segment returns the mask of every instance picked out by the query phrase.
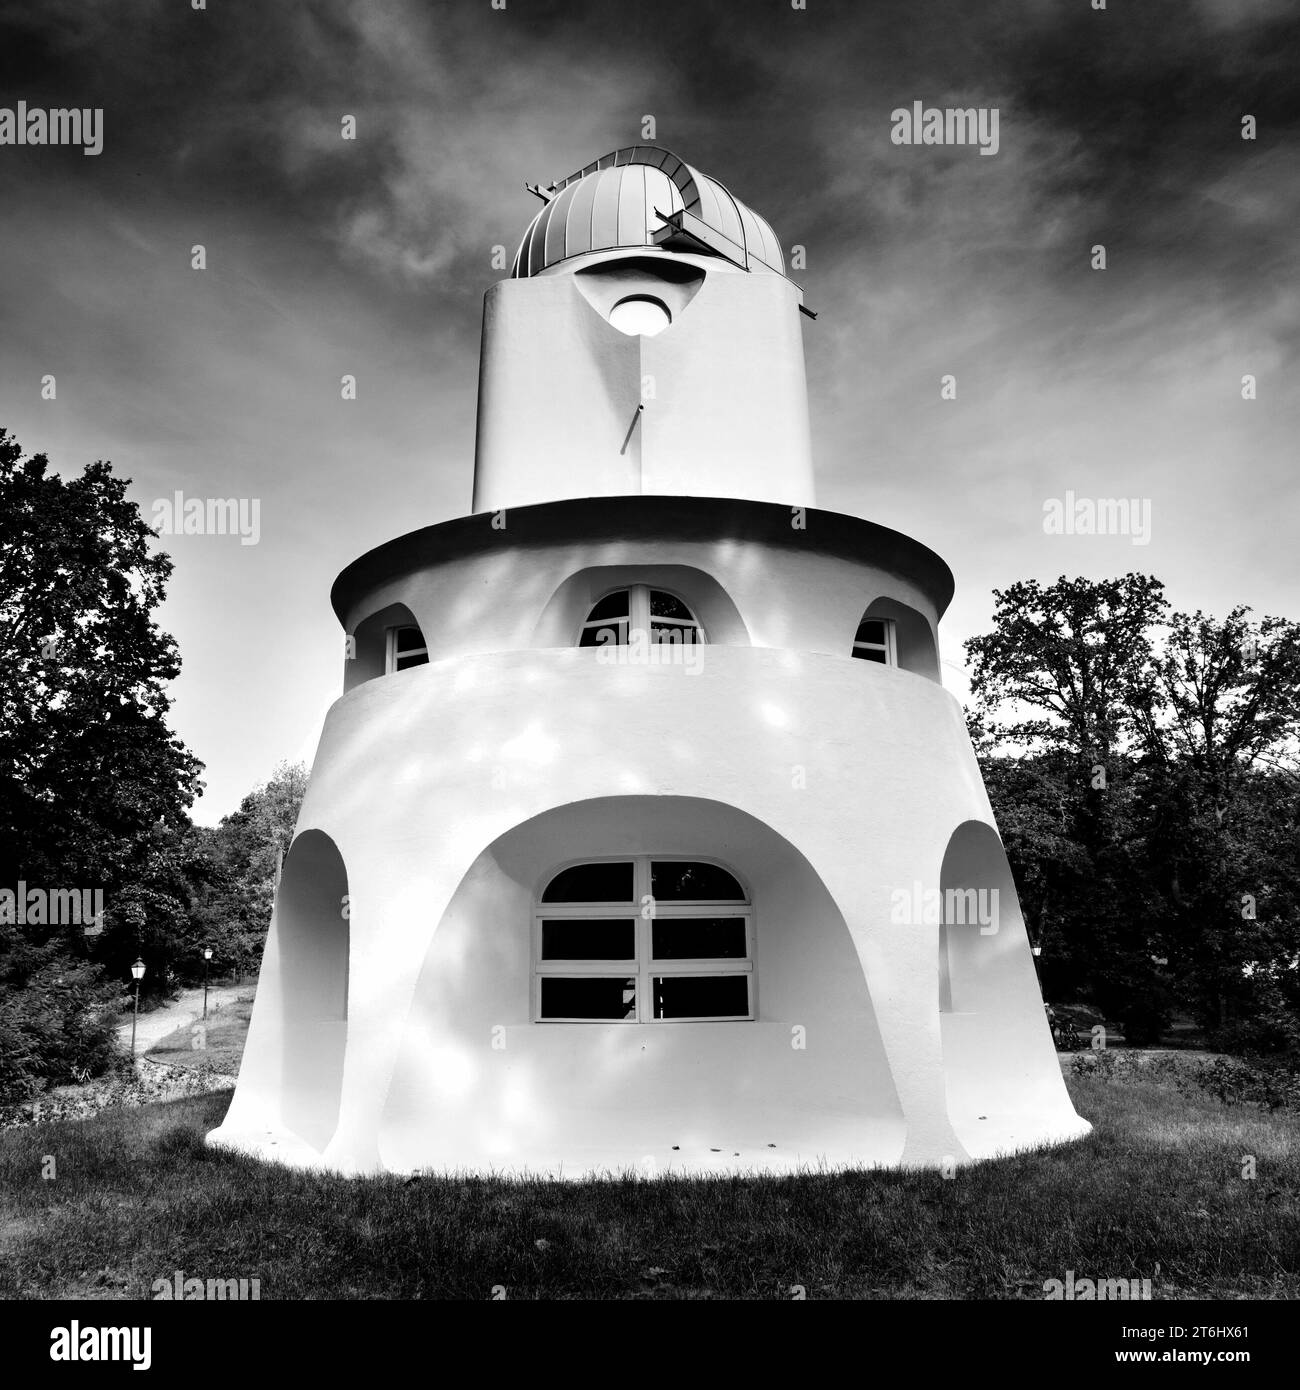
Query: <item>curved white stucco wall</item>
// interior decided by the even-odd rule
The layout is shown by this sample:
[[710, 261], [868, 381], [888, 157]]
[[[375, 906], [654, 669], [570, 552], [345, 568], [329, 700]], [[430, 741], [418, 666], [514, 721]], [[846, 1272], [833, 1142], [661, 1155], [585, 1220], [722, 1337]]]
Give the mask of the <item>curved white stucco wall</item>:
[[[465, 933], [448, 909], [485, 851], [534, 816], [595, 797], [680, 797], [720, 802], [758, 820], [807, 863], [842, 915], [879, 1033], [882, 1059], [906, 1124], [904, 1143], [864, 1105], [850, 1135], [827, 1122], [821, 1159], [933, 1163], [1079, 1135], [1088, 1129], [1069, 1104], [1036, 989], [1026, 982], [995, 1002], [1000, 1013], [1016, 1018], [1021, 1047], [985, 1068], [977, 1120], [991, 1138], [958, 1135], [967, 1113], [948, 1083], [939, 1003], [937, 923], [891, 921], [894, 891], [940, 887], [945, 853], [958, 826], [993, 820], [959, 705], [935, 683], [907, 672], [821, 653], [713, 646], [690, 653], [701, 666], [609, 665], [595, 649], [521, 650], [447, 659], [360, 686], [335, 704], [328, 718], [298, 826], [328, 833], [342, 856], [349, 883], [351, 947], [348, 1030], [337, 1129], [323, 1154], [302, 1152], [301, 1159], [364, 1172], [383, 1167], [380, 1134], [388, 1134], [394, 1160], [412, 1164], [421, 1144], [400, 1110], [412, 1029], [456, 972], [435, 986], [440, 926]], [[214, 1139], [267, 1153], [273, 1137], [285, 1154], [296, 1142], [283, 1123], [274, 1069], [256, 1054], [255, 1034], [283, 1047], [296, 1045], [276, 1022], [277, 994], [260, 990], [248, 1050], [232, 1109]], [[615, 1131], [585, 1135], [576, 1172], [628, 1166], [627, 1144]], [[789, 1078], [789, 1088], [765, 1101], [766, 1115], [793, 1133], [805, 1092]], [[756, 1156], [711, 1155], [692, 1166], [782, 1166], [791, 1156], [783, 1149]], [[531, 1150], [521, 1139], [500, 1166], [536, 1169], [555, 1157], [549, 1142]], [[734, 1095], [718, 1094], [719, 1126], [750, 1134]], [[866, 1046], [852, 1059], [872, 1087], [882, 1082]], [[668, 1145], [647, 1151], [661, 1167], [686, 1166]], [[619, 852], [655, 852], [629, 829]], [[740, 844], [710, 846], [725, 861], [748, 853]], [[1028, 1087], [1039, 1100], [1029, 1115], [1018, 1101]], [[487, 990], [491, 971], [474, 970], [475, 990]], [[445, 1157], [441, 1139], [430, 1133], [427, 1152]], [[398, 1114], [385, 1111], [396, 1076]], [[1028, 942], [1016, 935], [1011, 949], [1028, 956]], [[811, 1039], [826, 1022], [815, 1015], [808, 1025]], [[273, 925], [267, 961], [278, 949]]]
[[[512, 536], [508, 525], [497, 545], [441, 563], [436, 554], [370, 587], [352, 600], [344, 624], [350, 633], [390, 604], [401, 603], [416, 617], [433, 659], [533, 647], [574, 644], [594, 596], [620, 583], [659, 583], [684, 597], [705, 625], [710, 641], [850, 656], [857, 627], [868, 608], [890, 617], [907, 608], [924, 632], [899, 649], [902, 661], [938, 682], [935, 607], [917, 582], [872, 562], [870, 554], [855, 560], [819, 551], [738, 538], [704, 541], [663, 537], [653, 541], [625, 540], [530, 543]], [[349, 665], [344, 675], [348, 689], [378, 673], [373, 664]], [[491, 536], [489, 517], [482, 518], [484, 536]]]
[[[704, 276], [668, 328], [654, 336], [629, 336], [613, 326], [600, 308], [601, 296], [583, 291], [580, 270], [498, 282], [485, 295], [472, 511], [490, 511], [574, 497], [649, 494], [731, 497], [809, 506], [815, 502], [799, 290], [781, 275], [740, 273], [713, 257], [665, 257]], [[670, 303], [674, 294], [646, 271], [640, 284], [624, 284], [623, 293], [641, 292]], [[603, 257], [599, 273], [609, 274], [620, 259], [648, 264], [648, 257]]]
[[[761, 1168], [814, 1162], [824, 1153], [856, 1154], [860, 1162], [897, 1160], [906, 1132], [865, 983], [842, 916], [806, 860], [761, 822], [717, 801], [666, 796], [623, 796], [570, 803], [516, 826], [476, 859], [438, 925], [421, 970], [380, 1133], [380, 1157], [390, 1169], [531, 1166], [543, 1171], [689, 1170], [722, 1163]], [[654, 847], [657, 853], [721, 858], [743, 879], [754, 902], [756, 1020], [743, 1022], [572, 1025], [530, 1022], [532, 963], [530, 925], [538, 886], [566, 859], [624, 853], [628, 844]]]

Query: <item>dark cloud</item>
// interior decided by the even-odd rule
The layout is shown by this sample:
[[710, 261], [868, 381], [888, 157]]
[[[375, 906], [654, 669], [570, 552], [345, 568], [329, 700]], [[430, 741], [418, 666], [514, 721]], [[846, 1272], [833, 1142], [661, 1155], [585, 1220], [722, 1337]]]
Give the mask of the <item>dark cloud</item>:
[[[319, 0], [299, 4], [217, 0], [198, 13], [181, 0], [0, 0], [0, 102], [104, 107], [105, 152], [0, 148], [0, 420], [67, 469], [109, 455], [136, 479], [141, 501], [178, 485], [194, 495], [235, 488], [266, 499], [258, 551], [180, 550], [168, 617], [188, 657], [176, 711], [181, 731], [211, 764], [218, 814], [292, 746], [336, 691], [336, 641], [325, 597], [334, 572], [371, 543], [467, 506], [481, 297], [538, 207], [522, 183], [557, 178], [640, 136], [643, 115], [655, 116], [657, 141], [724, 182], [808, 254], [799, 278], [820, 318], [805, 330], [823, 502], [915, 532], [954, 562], [960, 593], [946, 639], [954, 652], [993, 583], [1071, 567], [1035, 528], [1044, 495], [1138, 487], [1156, 503], [1152, 552], [1138, 556], [1208, 609], [1278, 594], [1289, 584], [1280, 556], [1256, 547], [1250, 509], [1295, 520], [1293, 379], [1300, 335], [1296, 226], [1300, 218], [1300, 19], [1283, 0], [1112, 0], [1106, 12], [1053, 0], [813, 0], [800, 12], [779, 0], [513, 1]], [[889, 113], [912, 102], [999, 107], [1000, 153], [891, 145]], [[268, 588], [301, 619], [286, 634], [249, 626]], [[258, 730], [232, 729], [231, 686], [263, 691]], [[364, 384], [354, 411], [338, 413], [337, 378], [354, 369]], [[1135, 556], [1095, 548], [1076, 564], [1131, 569]], [[1219, 566], [1203, 564], [1205, 529], [1229, 527]], [[1244, 408], [1236, 386], [1245, 371], [1260, 374], [1261, 401]], [[58, 372], [59, 404], [41, 405], [32, 383]], [[962, 381], [958, 402], [939, 403], [936, 382], [949, 371]], [[1107, 244], [1111, 268], [1098, 275], [1087, 264], [1092, 243]], [[210, 270], [190, 273], [191, 244], [208, 246]], [[1258, 140], [1240, 140], [1240, 116], [1257, 116]], [[359, 140], [340, 139], [342, 114], [357, 116]]]

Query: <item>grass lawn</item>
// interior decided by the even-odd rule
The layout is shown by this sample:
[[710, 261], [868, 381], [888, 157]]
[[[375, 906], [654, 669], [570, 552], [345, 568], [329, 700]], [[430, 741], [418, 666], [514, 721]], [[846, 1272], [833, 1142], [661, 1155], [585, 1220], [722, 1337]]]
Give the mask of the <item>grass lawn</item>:
[[[1184, 1096], [1163, 1080], [1070, 1078], [1077, 1107], [1097, 1128], [1079, 1144], [960, 1170], [952, 1181], [935, 1174], [888, 1172], [703, 1180], [629, 1178], [579, 1184], [394, 1178], [353, 1181], [299, 1173], [204, 1149], [200, 1136], [220, 1121], [230, 1092], [0, 1133], [0, 1297], [148, 1298], [152, 1282], [182, 1269], [188, 1278], [259, 1278], [261, 1298], [490, 1298], [497, 1284], [512, 1298], [789, 1298], [799, 1284], [810, 1298], [1041, 1298], [1046, 1278], [1150, 1278], [1154, 1297], [1296, 1298], [1300, 1285], [1300, 1117]], [[41, 1180], [43, 1155], [54, 1155], [57, 1176]], [[1242, 1178], [1244, 1155], [1256, 1159], [1257, 1178]]]
[[[197, 1024], [187, 1024], [177, 1029], [149, 1048], [145, 1055], [153, 1060], [175, 1066], [200, 1066], [206, 1064], [218, 1071], [237, 1076], [253, 1004], [251, 997], [227, 1003], [216, 1010], [210, 1010], [201, 1034], [196, 1034]], [[196, 1041], [202, 1041], [205, 1046], [195, 1047]]]

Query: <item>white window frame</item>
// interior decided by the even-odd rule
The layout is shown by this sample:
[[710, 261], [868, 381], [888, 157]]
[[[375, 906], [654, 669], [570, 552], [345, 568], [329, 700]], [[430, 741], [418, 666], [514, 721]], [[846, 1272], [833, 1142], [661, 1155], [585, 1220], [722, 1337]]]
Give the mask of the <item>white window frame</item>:
[[[535, 895], [532, 925], [532, 1022], [545, 1024], [564, 1023], [608, 1025], [751, 1022], [757, 1018], [755, 955], [756, 929], [752, 895], [735, 870], [721, 861], [698, 855], [626, 854], [577, 858], [550, 869]], [[546, 977], [572, 978], [580, 976], [635, 979], [636, 1007], [635, 1017], [612, 1019], [542, 1017], [541, 982]], [[652, 980], [669, 975], [704, 977], [743, 975], [747, 981], [748, 1012], [744, 1015], [655, 1018]], [[635, 959], [628, 960], [542, 960], [542, 924], [545, 919], [633, 919]], [[652, 958], [654, 920], [677, 917], [744, 918], [746, 957], [657, 960]], [[651, 862], [711, 863], [733, 877], [746, 895], [743, 900], [724, 902], [705, 900], [653, 901], [650, 894]], [[588, 863], [629, 863], [633, 865], [633, 898], [624, 902], [543, 903], [540, 897], [548, 884], [565, 869]], [[642, 905], [652, 906], [651, 914], [646, 916]]]
[[856, 658], [859, 651], [883, 652], [885, 656], [885, 663], [874, 663], [897, 667], [896, 623], [893, 619], [867, 613], [860, 619], [859, 626], [868, 621], [883, 623], [885, 640], [883, 644], [855, 640], [852, 645], [852, 655]]
[[[393, 674], [398, 672], [397, 659], [399, 655], [397, 648], [397, 636], [399, 632], [410, 629], [422, 633], [417, 623], [401, 623], [386, 628], [386, 637], [385, 674]], [[427, 639], [425, 646], [404, 651], [399, 654], [403, 658], [409, 658], [421, 655], [428, 657]]]
[[[579, 637], [589, 629], [615, 628], [626, 623], [627, 633], [624, 643], [628, 641], [633, 631], [641, 631], [651, 641], [651, 626], [694, 630], [693, 644], [704, 644], [707, 640], [704, 627], [696, 615], [692, 605], [676, 592], [661, 585], [641, 583], [624, 583], [613, 586], [588, 605], [587, 613], [613, 594], [627, 592], [629, 597], [627, 618], [602, 619], [585, 619], [580, 626]], [[691, 615], [691, 621], [674, 618], [652, 617], [650, 610], [651, 590], [669, 595], [681, 603]], [[622, 644], [597, 643], [597, 647]]]

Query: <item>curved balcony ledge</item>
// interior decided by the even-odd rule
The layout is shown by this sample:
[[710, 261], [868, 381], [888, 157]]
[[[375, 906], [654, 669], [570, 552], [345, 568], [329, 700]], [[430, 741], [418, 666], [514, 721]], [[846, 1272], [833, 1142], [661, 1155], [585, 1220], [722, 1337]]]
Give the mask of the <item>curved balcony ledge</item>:
[[[517, 695], [556, 684], [573, 685], [573, 695], [656, 693], [665, 689], [664, 682], [705, 683], [762, 681], [788, 687], [788, 696], [820, 703], [828, 696], [848, 698], [867, 691], [890, 701], [938, 703], [961, 716], [961, 703], [937, 682], [918, 672], [856, 658], [794, 649], [715, 644], [634, 643], [603, 648], [564, 646], [461, 654], [367, 680], [341, 696], [330, 709], [348, 712], [390, 708], [393, 701], [425, 700], [472, 690]], [[798, 688], [806, 682], [810, 688], [806, 695]]]
[[484, 512], [451, 520], [397, 537], [357, 558], [340, 573], [331, 590], [331, 603], [343, 623], [358, 598], [399, 575], [494, 551], [505, 546], [531, 548], [579, 543], [594, 545], [610, 541], [661, 542], [666, 539], [708, 542], [738, 541], [829, 555], [860, 563], [866, 560], [916, 583], [941, 617], [952, 597], [955, 585], [950, 569], [936, 553], [911, 537], [862, 518], [810, 507], [792, 509], [801, 513], [802, 526], [793, 527], [791, 506], [742, 499], [647, 495], [578, 498], [511, 508], [504, 515], [504, 529], [494, 523], [495, 513]]
[[959, 702], [926, 677], [850, 658], [759, 648], [707, 646], [694, 649], [699, 666], [602, 662], [609, 649], [536, 649], [451, 658], [365, 683], [336, 701], [326, 720], [300, 824], [335, 832], [342, 819], [369, 842], [405, 841], [434, 802], [439, 816], [483, 823], [483, 843], [506, 826], [560, 803], [610, 795], [686, 795], [728, 801], [776, 824], [807, 820], [835, 839], [872, 834], [880, 842], [947, 834], [959, 821], [990, 814]]

